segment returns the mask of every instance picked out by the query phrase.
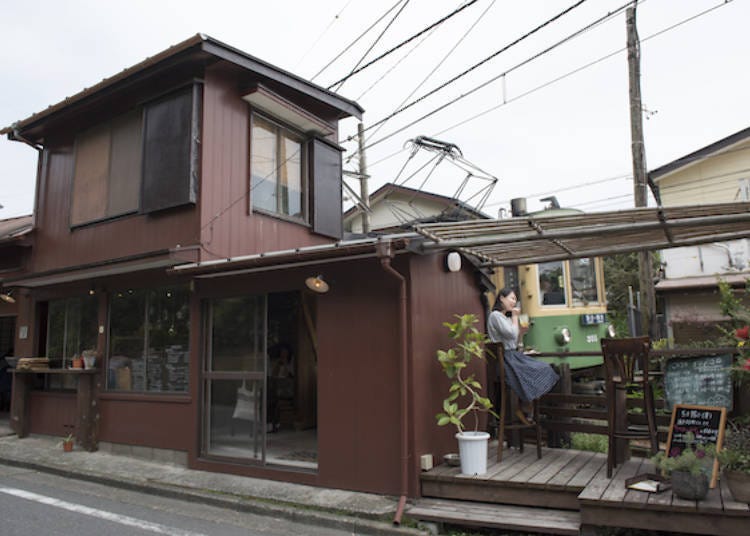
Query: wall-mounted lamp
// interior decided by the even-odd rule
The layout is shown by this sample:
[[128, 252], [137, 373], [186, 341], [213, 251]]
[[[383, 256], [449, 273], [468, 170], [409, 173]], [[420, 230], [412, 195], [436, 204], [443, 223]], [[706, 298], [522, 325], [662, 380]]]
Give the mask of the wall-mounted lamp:
[[312, 277], [308, 277], [305, 281], [306, 286], [311, 290], [317, 293], [325, 293], [329, 291], [329, 286], [323, 279], [321, 275]]
[[96, 293], [95, 288], [93, 288], [93, 287], [89, 289], [88, 294], [92, 296]]
[[446, 268], [451, 272], [457, 272], [461, 270], [462, 261], [460, 253], [454, 251], [449, 253], [446, 257]]
[[12, 304], [16, 303], [16, 299], [12, 296], [12, 290], [10, 290], [6, 293], [0, 294], [0, 299], [1, 299], [7, 303]]

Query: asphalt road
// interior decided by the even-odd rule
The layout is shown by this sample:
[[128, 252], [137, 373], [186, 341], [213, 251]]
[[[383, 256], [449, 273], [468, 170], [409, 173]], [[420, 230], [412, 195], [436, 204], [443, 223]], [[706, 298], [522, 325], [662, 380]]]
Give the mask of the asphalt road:
[[352, 533], [323, 527], [305, 525], [284, 519], [257, 515], [106, 486], [38, 472], [31, 470], [0, 465], [0, 534], [6, 536], [51, 535], [106, 536], [145, 535], [160, 534], [174, 536], [275, 536], [279, 535], [344, 536]]

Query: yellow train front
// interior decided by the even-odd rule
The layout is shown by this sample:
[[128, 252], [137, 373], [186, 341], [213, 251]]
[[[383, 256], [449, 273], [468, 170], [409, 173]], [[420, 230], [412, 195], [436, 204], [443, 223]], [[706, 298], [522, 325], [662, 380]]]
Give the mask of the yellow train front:
[[[601, 356], [579, 356], [575, 352], [601, 352], [600, 340], [604, 337], [615, 337], [614, 329], [608, 320], [602, 258], [593, 257], [504, 268], [495, 280], [502, 286], [517, 289], [524, 321], [527, 317], [530, 327], [523, 340], [525, 352], [564, 352], [568, 354], [564, 359], [571, 369], [579, 369], [602, 364]], [[561, 208], [553, 195], [540, 201], [550, 201], [550, 205], [543, 210], [527, 214], [525, 198], [511, 200], [513, 217], [530, 217], [535, 219], [582, 212], [575, 209]], [[547, 362], [558, 362], [556, 358], [543, 358]]]
[[600, 338], [614, 336], [614, 329], [608, 320], [601, 258], [582, 258], [568, 261], [556, 261], [518, 267], [518, 285], [523, 313], [529, 317], [529, 329], [523, 340], [525, 351], [552, 352], [565, 352], [571, 355], [564, 359], [573, 370], [601, 364], [601, 357], [575, 356], [576, 352], [600, 352]]

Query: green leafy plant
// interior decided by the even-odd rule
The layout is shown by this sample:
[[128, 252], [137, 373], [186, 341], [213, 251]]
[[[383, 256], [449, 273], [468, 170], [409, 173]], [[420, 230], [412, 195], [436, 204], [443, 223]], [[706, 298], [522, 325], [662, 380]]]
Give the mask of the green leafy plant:
[[489, 340], [485, 334], [473, 327], [478, 321], [475, 315], [469, 313], [463, 315], [454, 315], [458, 321], [454, 323], [446, 322], [442, 324], [448, 328], [450, 336], [455, 343], [450, 349], [437, 351], [437, 358], [448, 378], [452, 380], [448, 397], [443, 400], [443, 412], [436, 415], [437, 424], [441, 426], [452, 424], [457, 428], [458, 432], [463, 432], [464, 428], [463, 419], [471, 412], [474, 416], [474, 430], [479, 429], [479, 412], [487, 412], [499, 418], [493, 407], [491, 400], [481, 394], [482, 386], [473, 373], [464, 378], [465, 370], [473, 359], [485, 360], [484, 346]]
[[661, 451], [650, 459], [665, 477], [676, 471], [684, 471], [696, 476], [703, 474], [709, 474], [711, 471], [713, 458], [715, 454], [715, 449], [713, 445], [693, 444], [694, 434], [689, 433], [685, 436], [687, 444], [685, 448], [673, 447], [669, 453]]
[[[735, 344], [737, 348], [737, 356], [732, 369], [733, 376], [738, 383], [750, 382], [750, 310], [734, 292], [730, 284], [725, 281], [719, 281], [718, 285], [720, 296], [720, 308], [723, 314], [730, 317], [734, 329], [730, 330], [722, 329], [730, 344]], [[750, 296], [750, 279], [748, 279], [744, 293], [746, 296]]]
[[750, 416], [746, 416], [728, 420], [726, 434], [722, 448], [717, 455], [720, 465], [724, 471], [736, 471], [750, 474]]

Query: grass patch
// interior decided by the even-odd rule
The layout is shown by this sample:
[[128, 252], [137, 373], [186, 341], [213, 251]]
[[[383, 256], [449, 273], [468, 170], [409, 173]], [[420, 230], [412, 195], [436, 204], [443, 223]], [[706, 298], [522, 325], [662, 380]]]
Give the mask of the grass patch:
[[606, 453], [608, 449], [608, 440], [607, 436], [599, 434], [579, 433], [571, 433], [571, 448], [575, 450], [588, 451]]

